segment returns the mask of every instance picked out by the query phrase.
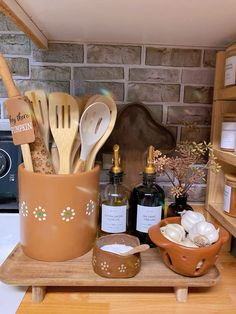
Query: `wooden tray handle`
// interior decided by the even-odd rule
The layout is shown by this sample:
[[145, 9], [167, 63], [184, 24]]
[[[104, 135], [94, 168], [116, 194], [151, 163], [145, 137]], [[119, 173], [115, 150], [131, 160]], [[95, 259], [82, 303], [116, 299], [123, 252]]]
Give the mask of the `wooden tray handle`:
[[2, 79], [8, 94], [8, 96], [9, 98], [19, 96], [20, 94], [19, 90], [16, 87], [10, 72], [6, 61], [2, 54], [0, 54], [0, 75]]

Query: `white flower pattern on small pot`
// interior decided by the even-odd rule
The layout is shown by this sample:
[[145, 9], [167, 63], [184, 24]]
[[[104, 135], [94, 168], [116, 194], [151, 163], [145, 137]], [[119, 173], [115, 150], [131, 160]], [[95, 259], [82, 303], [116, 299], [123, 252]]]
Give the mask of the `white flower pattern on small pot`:
[[25, 201], [23, 201], [20, 207], [20, 212], [22, 216], [27, 217], [29, 213], [28, 208]]
[[46, 211], [42, 206], [38, 206], [38, 208], [37, 206], [33, 212], [35, 218], [39, 221], [45, 221], [47, 216]]
[[69, 206], [67, 207], [65, 208], [67, 209], [63, 209], [61, 213], [62, 220], [68, 222], [74, 219], [75, 214], [75, 210], [69, 207]]
[[119, 272], [122, 272], [120, 273], [124, 272], [123, 273], [126, 272], [127, 267], [123, 264], [121, 264], [118, 268]]
[[140, 267], [140, 260], [139, 259], [135, 262], [134, 266], [136, 270], [137, 269]]
[[89, 200], [88, 204], [87, 202], [86, 211], [86, 215], [90, 216], [94, 211], [95, 209], [95, 202], [91, 200]]
[[100, 266], [101, 264], [101, 269], [105, 271], [108, 271], [109, 267], [109, 265], [105, 260], [104, 262], [101, 262]]

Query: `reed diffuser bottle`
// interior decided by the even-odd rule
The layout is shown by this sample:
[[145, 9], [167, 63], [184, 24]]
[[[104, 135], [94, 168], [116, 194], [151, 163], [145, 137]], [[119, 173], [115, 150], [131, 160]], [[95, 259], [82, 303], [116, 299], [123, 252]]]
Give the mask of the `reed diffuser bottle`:
[[100, 235], [112, 234], [117, 233], [126, 233], [128, 230], [128, 204], [129, 192], [127, 188], [122, 184], [123, 176], [123, 172], [120, 164], [119, 147], [116, 143], [113, 148], [113, 165], [109, 173], [110, 179], [109, 183], [102, 192], [101, 198], [100, 219]]
[[155, 183], [156, 179], [156, 173], [154, 165], [154, 146], [149, 146], [146, 164], [143, 174], [143, 182], [138, 186], [134, 188], [131, 195], [130, 204], [130, 212], [131, 230], [132, 234], [139, 238], [141, 243], [147, 243], [154, 246], [148, 235], [148, 230], [151, 226], [160, 222], [160, 220], [164, 218], [164, 201], [165, 197], [163, 189]]

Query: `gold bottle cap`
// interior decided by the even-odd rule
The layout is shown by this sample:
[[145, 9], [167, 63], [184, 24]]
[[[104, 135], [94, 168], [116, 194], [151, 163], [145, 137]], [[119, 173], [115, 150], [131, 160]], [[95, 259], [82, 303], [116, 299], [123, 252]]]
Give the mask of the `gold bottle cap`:
[[149, 146], [148, 151], [146, 163], [146, 165], [144, 169], [144, 173], [149, 174], [153, 174], [157, 171], [155, 171], [154, 160], [154, 148], [153, 146]]
[[120, 162], [119, 149], [119, 145], [115, 144], [113, 147], [113, 165], [111, 169], [111, 172], [117, 174], [122, 172], [122, 168], [120, 166]]

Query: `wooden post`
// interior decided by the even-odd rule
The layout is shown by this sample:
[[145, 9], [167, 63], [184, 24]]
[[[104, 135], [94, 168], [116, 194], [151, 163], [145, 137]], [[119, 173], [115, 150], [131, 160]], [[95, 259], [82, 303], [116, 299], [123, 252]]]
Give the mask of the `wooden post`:
[[174, 287], [175, 297], [176, 295], [176, 300], [179, 302], [187, 302], [188, 291], [188, 287]]
[[46, 292], [46, 287], [44, 286], [32, 286], [32, 299], [33, 303], [41, 303], [43, 300], [45, 296]]

